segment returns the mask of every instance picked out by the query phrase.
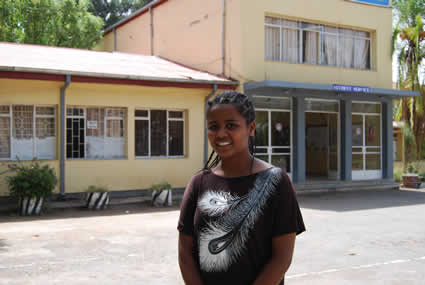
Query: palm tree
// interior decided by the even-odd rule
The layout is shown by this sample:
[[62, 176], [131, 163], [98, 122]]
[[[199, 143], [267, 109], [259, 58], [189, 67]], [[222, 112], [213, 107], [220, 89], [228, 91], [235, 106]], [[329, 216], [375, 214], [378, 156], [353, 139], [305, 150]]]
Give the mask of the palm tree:
[[[418, 159], [422, 151], [423, 141], [425, 128], [424, 121], [424, 104], [425, 93], [421, 85], [419, 79], [420, 67], [425, 55], [424, 47], [425, 41], [425, 33], [422, 18], [425, 13], [425, 0], [393, 0], [394, 15], [398, 21], [393, 30], [393, 52], [398, 51], [397, 61], [399, 68], [399, 85], [401, 89], [416, 91], [420, 91], [421, 96], [401, 99], [396, 106], [396, 119], [404, 122], [403, 132], [405, 139], [405, 145], [403, 159], [403, 169], [406, 170], [408, 162], [408, 155], [413, 151], [413, 144], [416, 144], [416, 159]], [[409, 140], [409, 138], [413, 137], [413, 140]]]

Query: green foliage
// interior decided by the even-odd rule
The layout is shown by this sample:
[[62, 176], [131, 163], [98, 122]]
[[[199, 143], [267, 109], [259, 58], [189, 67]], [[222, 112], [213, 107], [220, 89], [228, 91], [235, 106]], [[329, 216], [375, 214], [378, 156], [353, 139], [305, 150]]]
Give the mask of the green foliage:
[[402, 177], [403, 173], [402, 170], [394, 170], [394, 179], [396, 182], [400, 182], [402, 181]]
[[106, 186], [100, 186], [90, 185], [86, 190], [87, 193], [98, 192], [109, 192], [109, 191]]
[[95, 15], [102, 18], [104, 21], [104, 29], [108, 28], [122, 19], [127, 16], [133, 13], [138, 9], [146, 5], [153, 0], [91, 0], [90, 3], [89, 11]]
[[167, 182], [160, 182], [162, 183], [154, 184], [152, 185], [150, 189], [153, 191], [167, 190], [171, 190], [172, 188], [171, 184], [170, 184]]
[[58, 182], [54, 169], [49, 167], [48, 165], [41, 166], [39, 162], [35, 161], [32, 161], [31, 164], [27, 165], [20, 163], [9, 165], [9, 168], [17, 174], [10, 176], [6, 177], [6, 181], [8, 185], [10, 192], [12, 196], [21, 197], [45, 197], [50, 196]]
[[36, 1], [32, 0], [2, 0], [0, 3], [0, 41], [68, 47], [88, 49], [92, 47], [101, 39], [103, 23], [102, 19], [91, 14], [88, 10], [89, 4], [89, 0], [40, 0]]
[[412, 163], [409, 163], [408, 165], [407, 172], [413, 174], [411, 173], [416, 173], [417, 172], [414, 167]]

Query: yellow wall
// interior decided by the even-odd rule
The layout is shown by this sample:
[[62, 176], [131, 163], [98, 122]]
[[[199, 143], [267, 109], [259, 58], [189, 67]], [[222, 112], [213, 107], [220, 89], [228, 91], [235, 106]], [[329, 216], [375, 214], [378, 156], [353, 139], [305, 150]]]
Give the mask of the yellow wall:
[[[391, 49], [391, 37], [392, 19], [391, 8], [367, 5], [340, 0], [328, 0], [314, 1], [308, 0], [286, 1], [276, 0], [264, 1], [244, 0], [241, 15], [242, 28], [241, 33], [241, 47], [242, 67], [237, 69], [243, 70], [241, 81], [283, 80], [288, 81], [320, 83], [334, 83], [356, 85], [363, 85], [378, 88], [391, 88], [392, 80]], [[337, 67], [328, 67], [313, 65], [295, 64], [280, 62], [264, 61], [265, 47], [264, 19], [266, 15], [307, 21], [315, 23], [346, 27], [369, 31], [376, 34], [373, 40], [375, 44], [372, 48], [374, 69], [369, 71], [349, 69]], [[235, 39], [237, 33], [230, 36]]]
[[[213, 90], [207, 89], [196, 89], [132, 86], [101, 84], [71, 83], [67, 90], [66, 105], [86, 106], [125, 107], [128, 112], [127, 135], [127, 158], [114, 160], [110, 159], [100, 160], [66, 160], [66, 193], [81, 192], [90, 184], [106, 186], [111, 190], [117, 191], [121, 190], [148, 189], [152, 184], [167, 180], [174, 187], [184, 187], [192, 175], [203, 166], [204, 98]], [[157, 158], [135, 159], [134, 108], [182, 109], [186, 111], [185, 127], [186, 131], [186, 156], [182, 158]], [[61, 82], [53, 82], [22, 80], [12, 80], [0, 79], [0, 104], [55, 104], [59, 107]], [[0, 196], [9, 194], [3, 178], [0, 184]], [[48, 162], [54, 167], [59, 175], [59, 160]], [[57, 135], [58, 151], [60, 138], [58, 130]], [[59, 118], [56, 125], [59, 126]]]
[[[137, 17], [131, 21], [120, 27], [116, 31], [117, 43], [116, 50], [122, 52], [149, 55], [151, 54], [151, 50], [150, 21], [150, 16], [149, 12], [145, 12], [142, 16]], [[113, 31], [109, 34], [113, 35]]]
[[93, 50], [100, 51], [110, 51], [108, 52], [114, 51], [114, 33], [112, 32], [110, 32], [100, 40], [98, 44], [93, 48]]

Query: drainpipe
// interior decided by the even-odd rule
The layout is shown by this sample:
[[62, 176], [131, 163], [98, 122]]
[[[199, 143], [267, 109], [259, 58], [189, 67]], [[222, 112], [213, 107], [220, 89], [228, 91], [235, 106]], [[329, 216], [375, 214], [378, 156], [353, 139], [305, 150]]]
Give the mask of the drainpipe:
[[204, 129], [204, 165], [207, 163], [208, 159], [208, 145], [207, 128], [207, 124], [206, 120], [208, 104], [209, 99], [214, 96], [217, 91], [217, 84], [214, 84], [212, 93], [209, 94], [205, 99], [205, 106], [204, 110], [205, 110]]
[[71, 76], [66, 74], [66, 78], [64, 86], [61, 88], [60, 109], [61, 123], [60, 152], [60, 196], [64, 197], [65, 191], [65, 132], [66, 134], [65, 125], [66, 112], [65, 107], [65, 92], [67, 88], [71, 82]]
[[226, 4], [225, 0], [223, 0], [222, 3], [222, 11], [223, 9], [222, 18], [222, 75], [225, 76], [225, 12]]
[[151, 55], [154, 55], [153, 50], [153, 16], [152, 7], [149, 7], [150, 19], [150, 47]]

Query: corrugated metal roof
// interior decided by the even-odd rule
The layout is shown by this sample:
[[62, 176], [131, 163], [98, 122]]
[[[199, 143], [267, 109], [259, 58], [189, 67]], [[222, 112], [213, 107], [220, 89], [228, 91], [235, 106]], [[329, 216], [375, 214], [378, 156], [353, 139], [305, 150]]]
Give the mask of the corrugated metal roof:
[[169, 61], [155, 56], [148, 56], [115, 52], [103, 52], [78, 49], [33, 45], [6, 43], [0, 43], [0, 71], [10, 71], [31, 72], [55, 74], [64, 74], [95, 77], [129, 79], [174, 82], [225, 84], [235, 85], [239, 83], [227, 79], [204, 72], [198, 71]]

